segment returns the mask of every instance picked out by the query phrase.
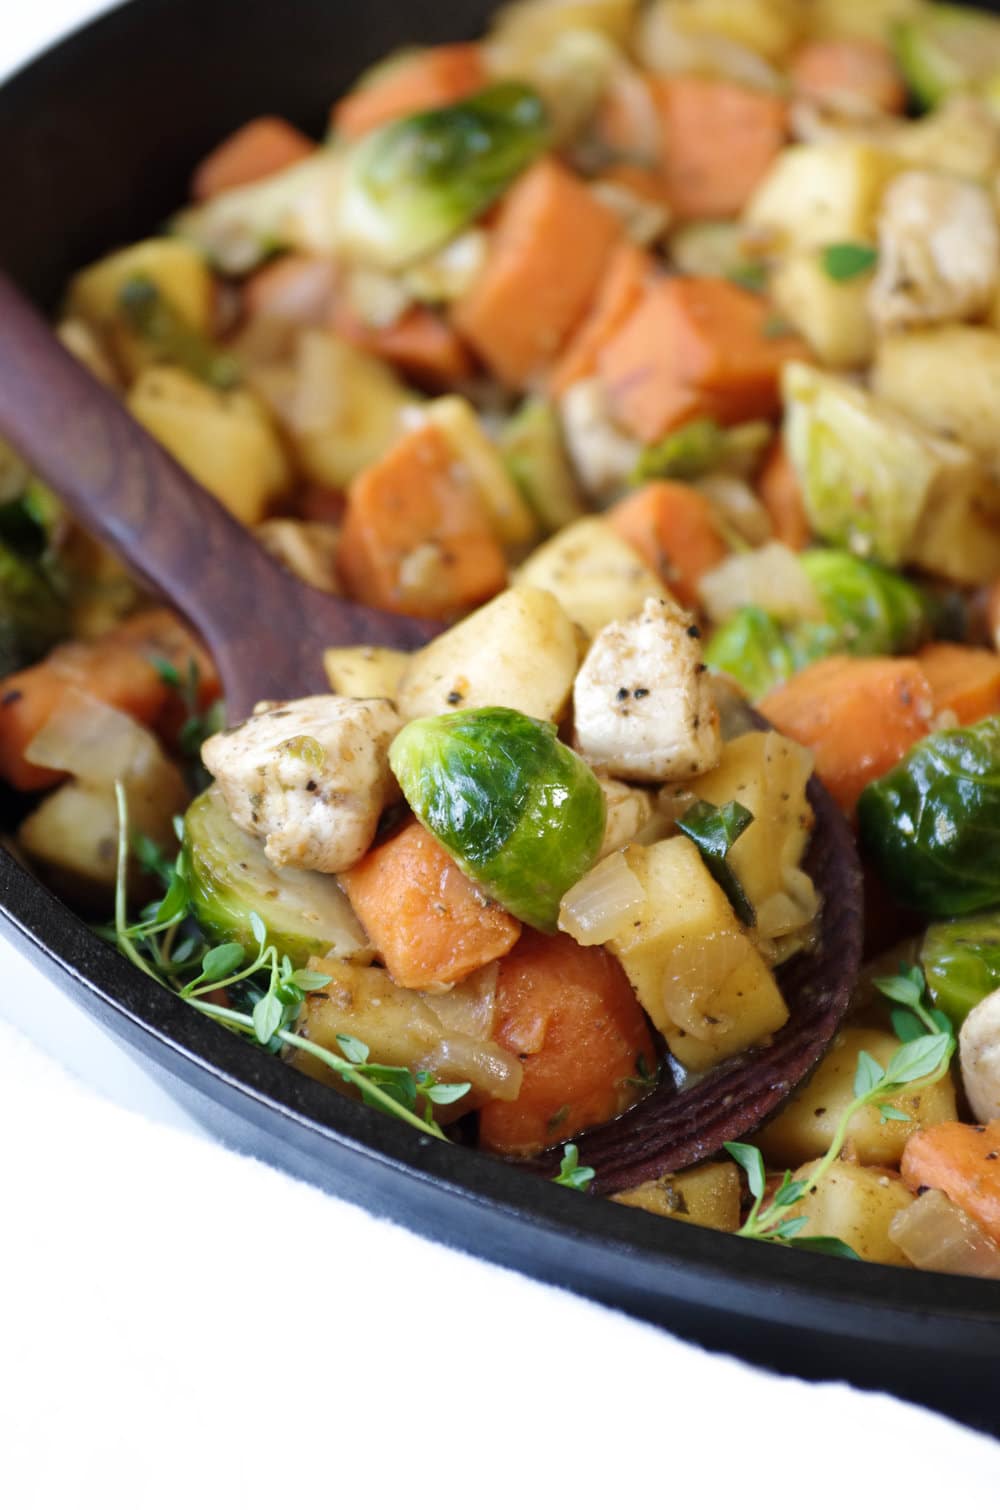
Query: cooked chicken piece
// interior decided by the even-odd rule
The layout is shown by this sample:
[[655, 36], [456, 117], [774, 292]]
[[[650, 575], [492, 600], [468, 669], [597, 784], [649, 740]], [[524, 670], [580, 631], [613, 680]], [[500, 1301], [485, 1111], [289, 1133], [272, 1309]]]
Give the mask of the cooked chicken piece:
[[959, 1045], [961, 1074], [968, 1102], [977, 1121], [985, 1123], [1000, 1117], [1000, 991], [995, 991], [986, 997], [970, 1012], [961, 1029]]
[[262, 522], [254, 531], [263, 547], [292, 573], [314, 588], [335, 595], [341, 592], [336, 563], [339, 530], [330, 523], [281, 517], [275, 517]]
[[391, 702], [383, 699], [356, 699], [327, 694], [290, 702], [260, 704], [251, 718], [234, 729], [213, 736], [203, 747], [202, 758], [217, 782], [231, 816], [242, 829], [264, 841], [267, 857], [275, 864], [334, 874], [349, 868], [370, 848], [383, 807], [396, 790], [387, 757], [389, 745], [402, 724]]
[[616, 426], [609, 413], [603, 385], [599, 379], [587, 379], [575, 384], [566, 391], [561, 402], [561, 415], [565, 443], [575, 469], [585, 489], [597, 499], [612, 495], [627, 482], [639, 460], [641, 446]]
[[871, 316], [881, 331], [974, 318], [987, 312], [993, 300], [1000, 272], [1000, 233], [990, 197], [983, 187], [939, 173], [909, 170], [893, 179], [884, 196], [879, 223], [879, 264], [869, 295]]
[[700, 636], [692, 618], [671, 601], [650, 598], [636, 617], [611, 623], [598, 634], [576, 678], [574, 692], [575, 726], [578, 745], [585, 758], [611, 775], [647, 781], [679, 780], [714, 768], [721, 755], [720, 721], [701, 656]]

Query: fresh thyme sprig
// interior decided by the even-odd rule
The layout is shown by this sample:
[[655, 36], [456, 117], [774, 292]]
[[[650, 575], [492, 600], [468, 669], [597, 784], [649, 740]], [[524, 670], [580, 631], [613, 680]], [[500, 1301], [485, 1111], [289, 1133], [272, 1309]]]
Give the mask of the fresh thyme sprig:
[[824, 1179], [841, 1155], [855, 1114], [868, 1105], [878, 1106], [882, 1122], [911, 1120], [907, 1113], [888, 1103], [906, 1088], [928, 1088], [946, 1075], [957, 1044], [948, 1017], [927, 1003], [925, 978], [919, 967], [902, 967], [896, 976], [876, 979], [874, 984], [884, 995], [900, 1004], [891, 1014], [893, 1029], [902, 1044], [884, 1068], [864, 1050], [859, 1053], [854, 1082], [854, 1097], [842, 1114], [829, 1147], [809, 1179], [794, 1180], [789, 1170], [765, 1205], [766, 1171], [762, 1154], [755, 1146], [733, 1142], [724, 1145], [746, 1174], [754, 1204], [737, 1235], [842, 1256], [859, 1257], [848, 1245], [835, 1238], [799, 1236], [809, 1218], [794, 1215], [794, 1207]]
[[[128, 923], [127, 880], [129, 853], [128, 799], [122, 782], [115, 783], [119, 831], [118, 838], [114, 926], [109, 932], [123, 954], [139, 969], [201, 1013], [276, 1052], [284, 1045], [311, 1054], [359, 1092], [363, 1100], [439, 1140], [449, 1141], [434, 1117], [434, 1107], [456, 1103], [472, 1088], [469, 1082], [441, 1083], [430, 1073], [370, 1062], [369, 1047], [349, 1034], [338, 1035], [339, 1055], [293, 1030], [307, 992], [324, 989], [332, 977], [298, 968], [268, 940], [266, 926], [255, 912], [249, 920], [257, 950], [253, 956], [236, 940], [207, 947], [193, 921], [182, 850], [173, 864], [148, 840], [137, 845], [140, 860], [167, 886], [163, 900], [148, 907], [139, 923]], [[255, 999], [249, 1013], [207, 999], [211, 996], [247, 985]]]
[[178, 747], [188, 762], [191, 784], [197, 789], [202, 789], [210, 779], [202, 766], [200, 758], [201, 747], [208, 738], [225, 726], [224, 703], [218, 698], [202, 712], [200, 674], [196, 660], [189, 658], [186, 671], [183, 676], [172, 662], [161, 656], [151, 656], [151, 662], [164, 685], [179, 694], [183, 703], [186, 717], [178, 735]]
[[580, 1165], [577, 1145], [573, 1143], [565, 1143], [558, 1175], [553, 1177], [553, 1183], [578, 1191], [586, 1190], [595, 1177], [595, 1171], [592, 1167]]

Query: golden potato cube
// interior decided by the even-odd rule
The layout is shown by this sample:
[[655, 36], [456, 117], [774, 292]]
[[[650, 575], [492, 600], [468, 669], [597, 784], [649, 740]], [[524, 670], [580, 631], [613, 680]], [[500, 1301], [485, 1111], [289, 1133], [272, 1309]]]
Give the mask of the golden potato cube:
[[183, 319], [203, 336], [210, 333], [214, 298], [214, 280], [202, 252], [179, 238], [151, 238], [109, 255], [77, 274], [68, 288], [67, 314], [79, 317], [94, 328], [100, 338], [107, 340], [127, 377], [134, 377], [149, 361], [144, 343], [123, 321], [118, 300], [124, 286], [134, 277], [148, 278]]
[[645, 563], [636, 551], [599, 518], [583, 518], [560, 530], [529, 556], [516, 577], [519, 584], [547, 590], [558, 600], [568, 617], [592, 638], [612, 620], [625, 619], [641, 611], [647, 598], [664, 598], [667, 594], [663, 582]]
[[694, 843], [680, 835], [647, 847], [633, 846], [625, 851], [626, 860], [646, 894], [642, 916], [606, 945], [621, 962], [642, 1005], [683, 1065], [700, 1070], [732, 1056], [781, 1027], [789, 1015], [773, 976], [736, 917], [726, 896], [709, 874]]
[[838, 141], [794, 146], [782, 152], [747, 207], [744, 220], [753, 233], [758, 233], [776, 248], [816, 249], [836, 242], [874, 242], [878, 209], [883, 191], [899, 165], [897, 158], [886, 150], [862, 142]]
[[411, 660], [408, 653], [379, 646], [362, 646], [332, 647], [324, 652], [324, 668], [332, 691], [343, 696], [359, 698], [381, 698], [396, 699], [400, 682]]
[[[790, 1218], [807, 1217], [807, 1226], [798, 1234], [803, 1237], [833, 1237], [847, 1243], [863, 1260], [903, 1267], [911, 1265], [889, 1234], [890, 1224], [897, 1213], [912, 1204], [914, 1197], [897, 1174], [885, 1168], [863, 1166], [841, 1161], [832, 1168], [818, 1185], [787, 1213]], [[816, 1161], [796, 1170], [793, 1178], [808, 1180], [818, 1166]]]
[[433, 425], [444, 435], [455, 455], [457, 468], [461, 468], [473, 481], [487, 511], [493, 530], [508, 552], [517, 560], [537, 540], [541, 532], [538, 519], [522, 495], [506, 467], [500, 452], [487, 435], [475, 410], [468, 400], [456, 395], [449, 395], [429, 403], [424, 412], [426, 422]]
[[654, 1214], [725, 1232], [735, 1232], [740, 1224], [741, 1193], [739, 1177], [735, 1163], [709, 1163], [675, 1174], [668, 1174], [616, 1195], [611, 1198], [621, 1204], [641, 1209]]
[[[811, 1078], [794, 1092], [777, 1116], [760, 1131], [757, 1141], [769, 1163], [787, 1167], [821, 1155], [830, 1146], [844, 1112], [854, 1097], [854, 1081], [860, 1051], [866, 1051], [884, 1068], [900, 1046], [896, 1036], [882, 1029], [848, 1026], [839, 1032]], [[908, 1089], [885, 1102], [910, 1117], [906, 1123], [891, 1119], [883, 1122], [878, 1105], [865, 1106], [852, 1117], [848, 1130], [849, 1145], [860, 1164], [898, 1167], [906, 1141], [917, 1128], [954, 1120], [957, 1115], [954, 1082], [949, 1074], [930, 1087]]]
[[870, 275], [838, 283], [825, 272], [819, 253], [806, 250], [793, 252], [780, 263], [771, 278], [770, 293], [777, 308], [804, 339], [822, 362], [833, 367], [862, 367], [870, 361], [874, 353], [875, 335], [868, 308], [868, 293], [872, 279]]
[[176, 368], [160, 367], [143, 372], [129, 393], [128, 405], [136, 419], [211, 493], [245, 526], [257, 525], [264, 516], [270, 502], [288, 488], [291, 479], [281, 444], [267, 415], [252, 395], [245, 392], [221, 393]]

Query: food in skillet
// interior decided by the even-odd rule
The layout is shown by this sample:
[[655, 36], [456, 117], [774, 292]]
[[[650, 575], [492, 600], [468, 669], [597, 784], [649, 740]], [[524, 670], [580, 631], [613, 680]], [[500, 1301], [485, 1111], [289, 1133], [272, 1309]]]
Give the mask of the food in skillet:
[[[263, 707], [239, 729], [224, 730], [214, 671], [190, 633], [137, 589], [6, 454], [0, 469], [0, 776], [32, 800], [17, 833], [21, 852], [65, 895], [98, 916], [115, 900], [117, 944], [189, 1003], [433, 1136], [453, 1135], [542, 1168], [553, 1150], [561, 1184], [616, 1190], [626, 1204], [757, 1238], [921, 1267], [1000, 1275], [1000, 592], [1000, 246], [995, 191], [1000, 164], [1000, 21], [916, 0], [534, 0], [503, 10], [484, 42], [408, 51], [380, 63], [335, 105], [323, 145], [271, 117], [245, 124], [204, 159], [168, 232], [102, 258], [70, 284], [60, 332], [73, 352], [293, 572], [317, 587], [448, 626], [413, 656], [362, 645], [329, 650], [330, 695]], [[706, 1086], [793, 1026], [787, 973], [815, 954], [838, 896], [817, 891], [810, 867], [814, 769], [857, 829], [869, 872], [871, 963], [828, 1054], [754, 1138], [685, 1169], [666, 1163], [624, 1190], [615, 1149], [665, 1085]]]

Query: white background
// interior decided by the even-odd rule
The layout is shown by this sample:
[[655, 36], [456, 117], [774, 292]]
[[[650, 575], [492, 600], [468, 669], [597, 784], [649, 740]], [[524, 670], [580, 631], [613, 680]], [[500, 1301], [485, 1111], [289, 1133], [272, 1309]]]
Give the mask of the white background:
[[[997, 1448], [916, 1410], [833, 1386], [800, 1386], [711, 1357], [613, 1313], [431, 1245], [189, 1134], [183, 1114], [5, 942], [0, 944], [0, 1504], [13, 1510], [251, 1510], [258, 1506], [520, 1506], [641, 1504], [866, 1506], [995, 1504], [1000, 1462]], [[103, 7], [90, 0], [0, 0], [0, 75], [66, 25]], [[103, 1096], [87, 1095], [26, 1039]]]

